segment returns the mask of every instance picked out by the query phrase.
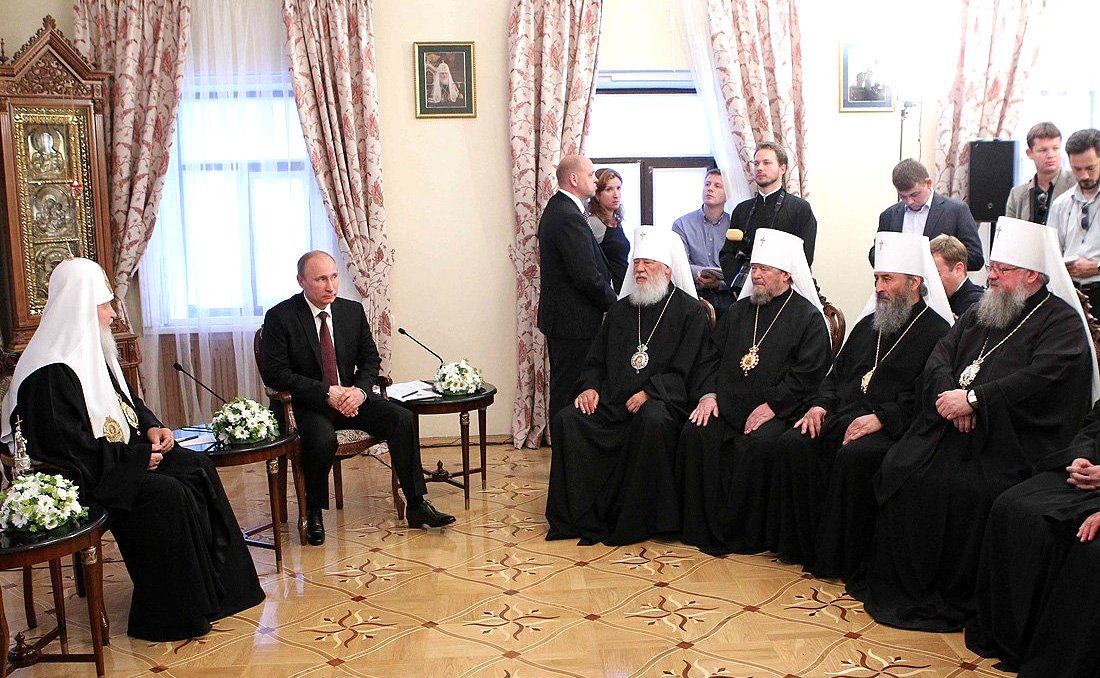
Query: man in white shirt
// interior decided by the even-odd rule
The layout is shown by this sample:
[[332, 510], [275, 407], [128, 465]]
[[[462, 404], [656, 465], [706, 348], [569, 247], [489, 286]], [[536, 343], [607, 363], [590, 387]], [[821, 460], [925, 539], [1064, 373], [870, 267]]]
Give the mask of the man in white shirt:
[[1100, 130], [1090, 128], [1074, 132], [1067, 140], [1065, 148], [1069, 158], [1071, 170], [1077, 182], [1075, 188], [1059, 196], [1051, 206], [1047, 223], [1058, 231], [1067, 269], [1075, 285], [1081, 289], [1089, 299], [1094, 317], [1100, 310], [1100, 221], [1100, 205], [1096, 200], [1100, 183]]

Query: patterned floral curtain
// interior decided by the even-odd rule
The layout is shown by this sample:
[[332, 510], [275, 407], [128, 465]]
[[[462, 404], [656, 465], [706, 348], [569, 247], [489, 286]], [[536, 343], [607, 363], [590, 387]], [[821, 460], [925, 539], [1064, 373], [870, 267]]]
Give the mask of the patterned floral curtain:
[[109, 122], [105, 131], [109, 176], [108, 191], [116, 294], [122, 300], [154, 230], [171, 149], [189, 39], [191, 19], [191, 0], [74, 0], [75, 44], [98, 68], [111, 73], [107, 118]]
[[957, 66], [954, 81], [943, 108], [937, 128], [936, 161], [937, 169], [936, 190], [964, 201], [968, 199], [969, 142], [981, 138], [1009, 138], [1016, 127], [1020, 104], [1026, 91], [1028, 75], [1034, 65], [1037, 53], [1040, 19], [1048, 0], [962, 0], [960, 34], [956, 40], [942, 43], [958, 45]]
[[756, 144], [765, 141], [775, 141], [786, 149], [789, 159], [785, 188], [793, 194], [807, 197], [805, 108], [802, 93], [801, 44], [796, 0], [705, 0], [713, 60], [725, 107], [747, 176], [751, 182], [753, 174], [750, 164]]
[[516, 272], [518, 343], [518, 375], [511, 430], [515, 447], [537, 447], [547, 426], [548, 386], [548, 361], [544, 337], [536, 328], [537, 308], [540, 291], [537, 228], [541, 212], [556, 189], [554, 173], [561, 156], [579, 152], [587, 132], [596, 85], [596, 68], [602, 0], [514, 0], [509, 23], [510, 92], [509, 112], [515, 221], [514, 225], [515, 241], [509, 253]]
[[308, 151], [340, 249], [346, 259], [356, 290], [365, 301], [366, 311], [381, 357], [383, 374], [388, 373], [392, 350], [392, 322], [389, 284], [394, 255], [387, 243], [380, 157], [380, 131], [373, 27], [372, 0], [284, 0], [284, 14], [288, 35], [295, 94]]

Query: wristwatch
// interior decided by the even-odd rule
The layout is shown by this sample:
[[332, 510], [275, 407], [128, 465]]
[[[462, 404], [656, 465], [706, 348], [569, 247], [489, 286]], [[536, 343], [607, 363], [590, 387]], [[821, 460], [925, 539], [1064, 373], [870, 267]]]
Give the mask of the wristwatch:
[[978, 407], [978, 398], [974, 390], [968, 390], [966, 396], [967, 402], [972, 408], [977, 409]]

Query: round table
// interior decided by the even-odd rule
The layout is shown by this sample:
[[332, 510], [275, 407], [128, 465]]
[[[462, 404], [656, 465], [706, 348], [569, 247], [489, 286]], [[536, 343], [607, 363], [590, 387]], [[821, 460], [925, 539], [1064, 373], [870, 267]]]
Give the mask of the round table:
[[[469, 475], [476, 473], [481, 473], [482, 490], [486, 489], [486, 430], [485, 411], [494, 401], [497, 390], [492, 384], [484, 383], [482, 388], [472, 394], [453, 396], [440, 395], [432, 398], [416, 400], [406, 402], [394, 401], [414, 414], [414, 439], [419, 440], [419, 416], [439, 414], [459, 413], [462, 455], [462, 470], [453, 472], [446, 470], [441, 459], [434, 470], [422, 469], [425, 476], [425, 482], [444, 482], [463, 489], [466, 510], [470, 506]], [[480, 467], [470, 469], [469, 411], [477, 409], [478, 415], [480, 454]], [[457, 476], [462, 476], [462, 482], [455, 480]]]
[[[101, 539], [105, 530], [106, 515], [101, 507], [89, 507], [89, 516], [72, 527], [59, 528], [44, 538], [30, 542], [6, 532], [0, 532], [0, 570], [20, 568], [46, 562], [50, 565], [57, 626], [30, 645], [25, 644], [22, 633], [16, 634], [17, 646], [9, 650], [9, 631], [1, 598], [0, 603], [0, 645], [6, 650], [5, 661], [0, 662], [0, 678], [6, 676], [9, 670], [31, 665], [39, 661], [64, 662], [94, 662], [98, 676], [104, 676], [103, 645], [108, 642], [109, 628], [103, 604], [102, 591]], [[78, 553], [83, 571], [93, 649], [93, 653], [69, 653], [60, 562], [61, 558]], [[62, 652], [46, 654], [41, 650], [56, 638], [60, 638]]]
[[[281, 533], [278, 526], [281, 521], [281, 499], [283, 492], [279, 485], [279, 459], [289, 459], [299, 509], [298, 528], [301, 543], [305, 544], [305, 512], [304, 483], [299, 462], [300, 446], [297, 433], [281, 435], [274, 440], [248, 444], [226, 445], [216, 442], [197, 445], [188, 445], [188, 440], [195, 437], [194, 431], [210, 430], [205, 426], [193, 426], [177, 430], [173, 433], [180, 445], [197, 452], [205, 453], [218, 468], [237, 466], [261, 462], [265, 462], [271, 515], [271, 522], [243, 530], [247, 545], [275, 550], [277, 572], [281, 572], [282, 562], [282, 550]], [[272, 529], [273, 543], [252, 539], [253, 535]]]

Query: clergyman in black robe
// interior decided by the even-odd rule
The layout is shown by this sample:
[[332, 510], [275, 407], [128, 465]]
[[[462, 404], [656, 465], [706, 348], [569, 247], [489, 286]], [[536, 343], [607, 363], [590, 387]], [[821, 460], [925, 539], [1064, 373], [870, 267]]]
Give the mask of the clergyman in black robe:
[[1095, 678], [1100, 675], [1100, 544], [1096, 539], [1100, 512], [1100, 403], [1096, 404], [1070, 445], [1037, 463], [1035, 476], [1003, 493], [993, 505], [986, 529], [976, 588], [977, 613], [966, 625], [966, 645], [979, 655], [1002, 657], [1004, 669], [1018, 671], [1021, 677]]
[[[958, 630], [974, 611], [974, 590], [983, 535], [990, 506], [1001, 492], [1029, 477], [1032, 464], [1070, 442], [1089, 406], [1093, 365], [1083, 323], [1077, 309], [1047, 288], [1047, 271], [1061, 272], [1061, 260], [1045, 257], [1045, 234], [1028, 243], [999, 227], [990, 269], [989, 290], [975, 308], [965, 314], [932, 352], [921, 379], [915, 421], [903, 438], [889, 450], [874, 481], [879, 506], [873, 555], [864, 576], [853, 577], [848, 588], [876, 621], [898, 627], [941, 632]], [[1074, 291], [1058, 279], [1059, 291], [1069, 296]], [[1047, 228], [1019, 221], [1022, 229]]]
[[[635, 237], [634, 265], [624, 285], [624, 297], [613, 304], [604, 320], [582, 368], [574, 403], [562, 409], [551, 422], [552, 456], [546, 511], [549, 527], [547, 540], [574, 538], [584, 545], [600, 542], [613, 546], [634, 543], [655, 535], [678, 533], [681, 522], [679, 489], [673, 472], [677, 438], [693, 401], [689, 397], [696, 367], [712, 350], [709, 322], [697, 300], [682, 243], [670, 231], [641, 227]], [[658, 260], [652, 244], [644, 244], [639, 240], [654, 241], [662, 253], [678, 246], [686, 276], [675, 285], [669, 282], [670, 267]]]
[[[799, 242], [787, 244], [787, 251], [796, 254], [807, 279], [809, 274], [798, 237], [762, 228], [757, 237], [746, 295], [734, 304], [717, 326], [713, 337], [718, 354], [706, 368], [700, 402], [681, 434], [677, 454], [684, 495], [684, 521], [681, 540], [711, 554], [754, 553], [766, 550], [766, 519], [772, 460], [771, 445], [800, 416], [828, 370], [831, 354], [829, 334], [820, 310], [791, 284], [789, 258], [782, 269], [762, 262], [782, 263], [769, 256], [769, 249], [784, 238]], [[801, 289], [813, 295], [812, 282], [804, 282]]]
[[170, 433], [124, 383], [110, 335], [112, 296], [100, 266], [84, 258], [59, 263], [49, 281], [50, 296], [40, 325], [19, 362], [8, 398], [13, 401], [4, 436], [17, 420], [30, 458], [64, 470], [80, 488], [80, 501], [98, 503], [107, 510], [108, 523], [134, 585], [127, 634], [154, 642], [181, 640], [207, 633], [214, 621], [259, 604], [264, 598], [252, 560], [213, 463], [206, 456], [175, 447]]
[[[868, 554], [877, 508], [871, 481], [889, 447], [902, 436], [912, 420], [916, 382], [933, 347], [950, 327], [948, 320], [925, 302], [920, 292], [925, 277], [888, 271], [876, 272], [876, 308], [856, 324], [804, 416], [778, 438], [773, 449], [774, 465], [768, 511], [768, 547], [785, 561], [802, 563], [818, 577], [844, 577], [850, 573]], [[878, 237], [925, 240], [924, 236], [884, 233]], [[880, 252], [875, 263], [889, 265], [890, 257]], [[927, 285], [941, 285], [934, 272]], [[919, 257], [913, 270], [921, 270]], [[950, 315], [950, 308], [945, 305], [942, 312]]]

